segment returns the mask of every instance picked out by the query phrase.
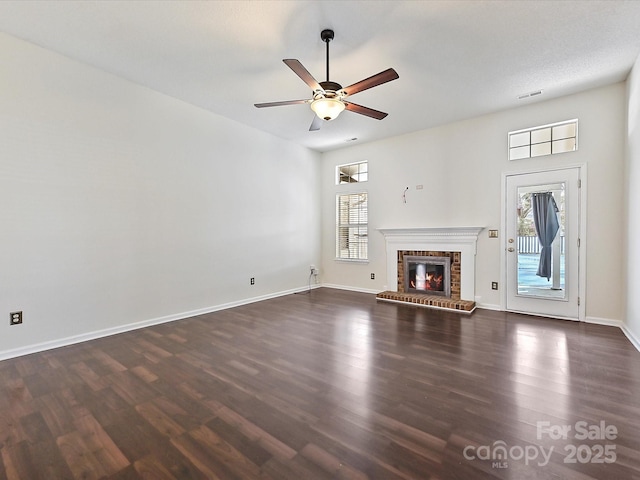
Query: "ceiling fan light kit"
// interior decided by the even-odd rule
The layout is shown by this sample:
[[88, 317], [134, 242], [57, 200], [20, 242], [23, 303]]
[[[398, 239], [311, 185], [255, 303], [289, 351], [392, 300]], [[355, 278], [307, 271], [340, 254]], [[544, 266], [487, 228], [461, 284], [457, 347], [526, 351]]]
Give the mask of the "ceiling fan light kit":
[[297, 100], [273, 102], [254, 104], [258, 108], [298, 104], [309, 104], [316, 115], [309, 130], [313, 131], [320, 130], [321, 120], [329, 121], [335, 119], [344, 109], [380, 120], [386, 117], [387, 113], [382, 112], [346, 101], [346, 97], [399, 78], [397, 72], [391, 68], [344, 88], [338, 83], [329, 80], [329, 43], [334, 37], [334, 30], [326, 29], [321, 32], [321, 38], [326, 44], [326, 81], [318, 82], [297, 59], [284, 59], [283, 62], [293, 70], [312, 90], [312, 98], [308, 100]]
[[341, 101], [339, 99], [326, 97], [321, 97], [311, 102], [311, 108], [319, 118], [328, 121], [335, 119], [345, 108], [345, 104]]

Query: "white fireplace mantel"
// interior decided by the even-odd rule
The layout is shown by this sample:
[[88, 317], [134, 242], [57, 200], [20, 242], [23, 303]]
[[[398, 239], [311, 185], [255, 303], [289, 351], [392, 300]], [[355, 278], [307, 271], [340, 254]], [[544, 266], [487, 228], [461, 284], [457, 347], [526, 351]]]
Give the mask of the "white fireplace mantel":
[[378, 229], [384, 236], [386, 245], [387, 267], [387, 284], [386, 289], [397, 292], [397, 259], [398, 251], [409, 250], [442, 251], [461, 252], [461, 299], [475, 301], [475, 260], [477, 240], [479, 234], [485, 227], [418, 227], [414, 228], [382, 228]]

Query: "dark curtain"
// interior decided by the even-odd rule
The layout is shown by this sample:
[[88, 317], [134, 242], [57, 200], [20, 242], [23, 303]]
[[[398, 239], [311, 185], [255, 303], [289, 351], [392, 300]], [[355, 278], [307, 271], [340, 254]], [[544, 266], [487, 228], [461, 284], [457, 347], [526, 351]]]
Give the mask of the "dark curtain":
[[551, 276], [551, 271], [552, 243], [558, 233], [559, 227], [557, 216], [558, 208], [551, 192], [544, 193], [532, 193], [532, 206], [534, 222], [538, 237], [542, 246], [537, 274], [537, 276], [546, 277], [548, 281]]

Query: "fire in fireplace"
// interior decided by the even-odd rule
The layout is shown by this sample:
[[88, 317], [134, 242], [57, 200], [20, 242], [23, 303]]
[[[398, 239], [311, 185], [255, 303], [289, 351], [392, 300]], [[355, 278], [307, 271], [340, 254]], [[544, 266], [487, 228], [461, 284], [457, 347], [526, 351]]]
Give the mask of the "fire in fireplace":
[[421, 293], [431, 295], [438, 295], [447, 297], [451, 297], [450, 264], [450, 257], [420, 256], [404, 256], [403, 260], [404, 264], [404, 291], [412, 293]]

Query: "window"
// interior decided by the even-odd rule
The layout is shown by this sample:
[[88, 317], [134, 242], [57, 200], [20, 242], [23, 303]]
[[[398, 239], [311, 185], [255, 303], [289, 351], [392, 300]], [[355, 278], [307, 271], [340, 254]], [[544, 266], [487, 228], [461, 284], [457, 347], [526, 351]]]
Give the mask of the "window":
[[336, 258], [341, 260], [362, 261], [368, 260], [368, 194], [364, 192], [353, 193], [353, 184], [368, 182], [368, 161], [363, 161], [336, 166], [336, 175], [335, 179], [336, 185], [352, 184], [347, 188], [352, 192], [337, 195], [336, 200]]
[[359, 193], [339, 194], [336, 198], [336, 258], [348, 260], [368, 260], [368, 196], [366, 192]]
[[363, 162], [343, 165], [338, 165], [336, 168], [336, 184], [359, 183], [368, 181], [368, 161]]
[[509, 142], [509, 160], [515, 160], [553, 154], [568, 152], [577, 150], [577, 141], [578, 119], [512, 132], [508, 134]]

